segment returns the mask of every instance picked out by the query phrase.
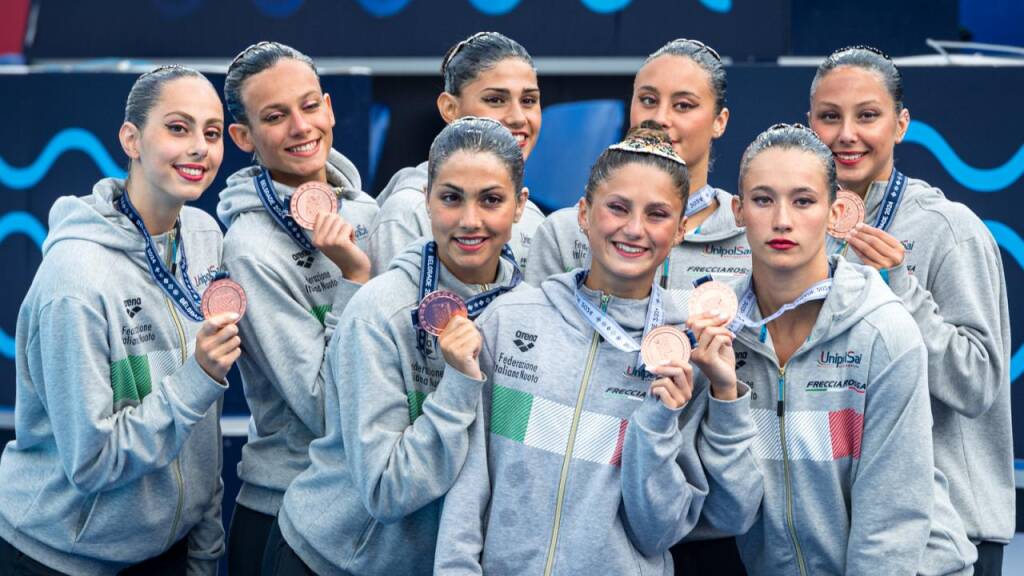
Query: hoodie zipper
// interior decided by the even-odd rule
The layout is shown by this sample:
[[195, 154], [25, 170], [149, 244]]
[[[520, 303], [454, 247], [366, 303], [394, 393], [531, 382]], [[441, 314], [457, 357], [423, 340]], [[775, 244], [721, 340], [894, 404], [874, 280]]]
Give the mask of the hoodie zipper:
[[[545, 567], [544, 576], [551, 576], [553, 569], [561, 519], [568, 473], [572, 457], [575, 439], [582, 410], [583, 403], [588, 387], [592, 369], [601, 338], [599, 333], [595, 330], [592, 339], [579, 391], [562, 466], [556, 500], [555, 514]], [[601, 298], [601, 310], [606, 313], [610, 297], [603, 294]]]
[[[178, 457], [173, 460], [173, 465], [178, 495], [178, 499], [174, 522], [167, 542], [164, 548], [169, 548], [174, 542], [174, 537], [179, 526], [184, 502], [184, 493], [183, 478]], [[181, 354], [181, 365], [184, 365], [187, 359], [187, 343], [183, 326], [171, 300], [165, 294], [164, 298], [178, 335]], [[166, 258], [168, 268], [175, 264], [175, 250], [168, 249]], [[173, 244], [176, 244], [175, 232], [173, 228], [168, 237], [168, 248]]]
[[806, 576], [807, 572], [805, 563], [797, 535], [793, 515], [793, 507], [792, 484], [790, 473], [789, 457], [785, 432], [785, 366], [778, 370], [778, 392], [777, 413], [779, 420], [780, 437], [783, 457], [786, 495], [786, 515], [787, 527], [795, 550], [800, 576]]

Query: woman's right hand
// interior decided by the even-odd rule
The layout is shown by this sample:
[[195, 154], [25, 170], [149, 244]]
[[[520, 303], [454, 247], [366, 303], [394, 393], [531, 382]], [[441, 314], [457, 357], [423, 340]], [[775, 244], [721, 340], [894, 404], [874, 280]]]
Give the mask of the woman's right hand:
[[337, 213], [323, 211], [318, 214], [314, 223], [313, 234], [311, 240], [312, 244], [324, 254], [341, 270], [343, 277], [352, 282], [364, 284], [370, 279], [371, 262], [366, 253], [357, 246], [354, 227]]
[[453, 316], [444, 330], [437, 338], [446, 363], [466, 375], [477, 380], [482, 380], [483, 376], [479, 366], [478, 358], [482, 345], [482, 337], [474, 322], [463, 316]]
[[210, 377], [219, 382], [223, 383], [227, 373], [233, 364], [239, 357], [241, 353], [239, 331], [236, 323], [239, 318], [238, 314], [231, 312], [217, 315], [205, 320], [196, 336], [195, 355], [197, 362]]

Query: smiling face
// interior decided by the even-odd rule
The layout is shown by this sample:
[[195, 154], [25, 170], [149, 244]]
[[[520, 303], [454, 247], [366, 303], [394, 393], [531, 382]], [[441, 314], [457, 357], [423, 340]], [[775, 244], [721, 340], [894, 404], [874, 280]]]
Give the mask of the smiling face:
[[751, 160], [741, 183], [742, 195], [734, 200], [734, 211], [738, 223], [745, 227], [751, 248], [753, 265], [781, 271], [801, 270], [816, 259], [825, 257], [826, 232], [830, 217], [827, 174], [821, 159], [810, 152], [794, 148], [768, 148]]
[[215, 91], [204, 78], [183, 77], [169, 81], [162, 86], [159, 97], [147, 114], [144, 126], [138, 127], [129, 122], [123, 123], [120, 134], [122, 145], [133, 162], [130, 176], [135, 190], [162, 204], [173, 206], [198, 199], [215, 177], [223, 157], [223, 137], [224, 121], [222, 104]]
[[677, 188], [667, 173], [653, 166], [633, 162], [618, 168], [594, 190], [590, 201], [582, 198], [579, 205], [579, 224], [588, 237], [591, 253], [591, 269], [586, 283], [590, 288], [629, 298], [644, 298], [651, 287], [656, 269], [660, 266], [672, 248], [682, 240], [684, 234], [683, 201]]
[[535, 146], [540, 132], [542, 118], [539, 89], [535, 70], [529, 63], [519, 58], [511, 57], [502, 60], [492, 67], [483, 71], [472, 81], [461, 87], [459, 97], [445, 92], [438, 97], [438, 107], [447, 124], [466, 116], [488, 117], [502, 123], [515, 137], [526, 160]]
[[872, 182], [888, 179], [893, 169], [893, 147], [902, 140], [909, 125], [909, 113], [905, 108], [897, 113], [894, 101], [878, 72], [854, 66], [840, 66], [821, 79], [813, 96], [809, 116], [810, 126], [833, 153], [836, 162], [838, 179], [842, 187], [864, 196]]
[[241, 93], [249, 123], [230, 125], [231, 136], [240, 149], [247, 152], [255, 151], [261, 164], [270, 171], [274, 180], [294, 187], [306, 181], [326, 181], [326, 162], [333, 143], [334, 117], [329, 96], [322, 92], [318, 78], [308, 64], [295, 59], [283, 58], [270, 67], [245, 79]]
[[512, 226], [521, 216], [527, 196], [526, 190], [516, 191], [507, 166], [493, 153], [463, 150], [454, 153], [439, 167], [427, 198], [433, 236], [438, 248], [438, 255], [445, 267], [465, 284], [487, 284], [495, 281], [501, 250], [511, 237]]
[[690, 58], [674, 55], [663, 55], [647, 63], [636, 75], [630, 111], [630, 124], [635, 127], [646, 120], [655, 120], [669, 135], [676, 153], [686, 162], [695, 185], [699, 185], [697, 175], [702, 174], [706, 177], [712, 140], [724, 133], [729, 117], [728, 109], [716, 110], [716, 95], [712, 87], [710, 75]]

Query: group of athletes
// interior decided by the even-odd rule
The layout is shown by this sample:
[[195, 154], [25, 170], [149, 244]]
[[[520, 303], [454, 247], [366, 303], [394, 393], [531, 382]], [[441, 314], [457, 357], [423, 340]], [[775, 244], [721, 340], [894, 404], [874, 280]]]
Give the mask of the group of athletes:
[[[228, 67], [222, 100], [202, 73], [169, 65], [140, 76], [129, 93], [119, 140], [130, 162], [127, 179], [104, 178], [85, 196], [62, 196], [51, 209], [43, 259], [17, 318], [15, 436], [0, 457], [0, 574], [213, 574], [226, 549], [230, 574], [723, 574], [997, 574], [1014, 525], [1007, 291], [998, 246], [974, 212], [894, 167], [894, 150], [910, 124], [899, 70], [881, 51], [863, 46], [839, 49], [820, 64], [811, 87], [807, 123], [767, 127], [744, 151], [734, 194], [708, 183], [712, 144], [727, 133], [726, 70], [715, 50], [696, 40], [673, 40], [647, 58], [635, 77], [628, 134], [598, 157], [579, 203], [544, 217], [523, 186], [524, 168], [541, 131], [541, 92], [532, 58], [515, 40], [487, 31], [458, 42], [444, 56], [438, 110], [446, 123], [422, 164], [399, 170], [375, 199], [366, 193], [355, 165], [333, 148], [333, 106], [309, 57], [286, 45], [265, 41], [246, 48]], [[231, 365], [237, 365], [252, 418], [237, 473], [242, 481], [227, 538], [222, 523], [221, 405]], [[203, 195], [222, 162], [225, 134], [255, 162], [227, 178], [214, 217], [185, 204]]]

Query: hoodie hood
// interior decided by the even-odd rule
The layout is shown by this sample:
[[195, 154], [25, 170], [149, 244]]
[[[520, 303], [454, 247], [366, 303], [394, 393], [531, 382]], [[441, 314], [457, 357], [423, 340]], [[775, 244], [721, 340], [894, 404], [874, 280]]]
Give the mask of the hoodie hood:
[[[423, 245], [434, 240], [427, 238], [423, 238], [410, 244], [392, 260], [388, 270], [399, 270], [404, 272], [410, 282], [415, 286], [419, 285]], [[468, 285], [460, 280], [439, 260], [439, 267], [438, 288], [451, 291], [466, 299], [481, 293], [479, 284]], [[513, 264], [504, 258], [500, 258], [497, 276], [494, 286], [508, 286], [514, 274]]]
[[[265, 210], [257, 192], [253, 178], [263, 170], [263, 166], [255, 165], [241, 169], [228, 177], [225, 188], [220, 194], [216, 211], [218, 218], [225, 227], [229, 227], [237, 215], [244, 212]], [[361, 195], [361, 179], [354, 164], [339, 152], [331, 148], [326, 164], [327, 182], [336, 189], [340, 189], [342, 200], [354, 200]], [[286, 199], [294, 192], [294, 188], [274, 181], [274, 190], [279, 198]]]
[[[832, 289], [826, 298], [807, 342], [814, 345], [840, 336], [868, 315], [883, 306], [892, 303], [901, 304], [900, 300], [894, 295], [874, 268], [849, 262], [840, 255], [832, 255], [829, 262], [834, 268]], [[757, 349], [771, 357], [773, 356], [766, 344], [759, 340], [760, 328], [746, 327], [737, 334], [737, 338], [752, 349]], [[739, 287], [738, 296], [742, 297], [752, 281], [752, 277]], [[758, 307], [754, 306], [751, 320], [759, 320], [763, 318]]]
[[123, 179], [105, 178], [95, 184], [91, 195], [82, 197], [66, 196], [59, 198], [50, 210], [49, 219], [49, 231], [43, 246], [44, 257], [59, 243], [66, 240], [82, 240], [96, 243], [111, 249], [129, 253], [134, 252], [142, 253], [145, 247], [145, 241], [128, 218], [116, 209], [113, 203], [125, 190], [125, 183]]
[[726, 239], [745, 234], [745, 228], [737, 226], [732, 208], [733, 195], [721, 189], [715, 188], [718, 207], [699, 227], [700, 233], [687, 232], [684, 242], [703, 243], [717, 242]]
[[409, 167], [403, 168], [394, 174], [387, 184], [381, 191], [376, 198], [378, 205], [383, 206], [385, 202], [397, 192], [403, 190], [415, 190], [421, 193], [425, 193], [428, 177], [428, 162], [425, 161], [414, 167]]
[[[588, 334], [594, 329], [579, 310], [575, 301], [576, 279], [577, 270], [555, 275], [542, 282], [540, 289], [559, 312], [568, 324], [582, 334]], [[641, 299], [628, 299], [608, 295], [607, 315], [615, 320], [625, 331], [639, 340], [642, 336], [648, 308], [649, 297]], [[687, 315], [660, 286], [655, 285], [652, 289], [660, 291], [664, 315], [664, 324], [678, 326], [685, 323]], [[596, 306], [600, 306], [603, 293], [589, 288], [584, 285], [579, 288], [585, 298]]]

